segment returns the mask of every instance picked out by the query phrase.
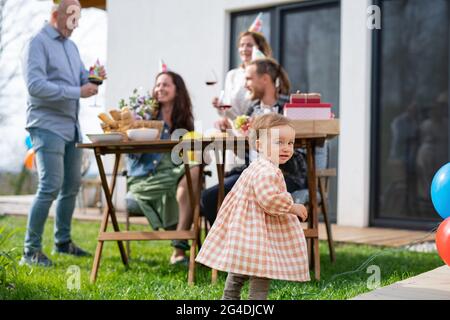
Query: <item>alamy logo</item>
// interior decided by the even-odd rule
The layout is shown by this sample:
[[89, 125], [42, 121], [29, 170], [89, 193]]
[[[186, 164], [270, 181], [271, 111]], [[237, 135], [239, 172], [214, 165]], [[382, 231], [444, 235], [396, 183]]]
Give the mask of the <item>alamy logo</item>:
[[376, 5], [372, 5], [367, 7], [367, 13], [368, 15], [366, 24], [368, 29], [370, 30], [377, 29], [377, 30], [381, 29], [381, 10], [379, 6]]
[[66, 21], [67, 28], [70, 30], [74, 30], [77, 26], [78, 28], [78, 22], [81, 16], [80, 7], [76, 5], [71, 5], [67, 8], [66, 12], [68, 16], [67, 23]]
[[370, 274], [372, 274], [368, 277], [367, 282], [367, 288], [371, 290], [375, 289], [379, 287], [380, 287], [380, 283], [381, 275], [380, 267], [376, 265], [372, 265], [367, 268], [367, 273]]
[[81, 286], [81, 274], [80, 267], [76, 265], [70, 265], [66, 272], [67, 280], [66, 282], [68, 291], [69, 290], [80, 290]]

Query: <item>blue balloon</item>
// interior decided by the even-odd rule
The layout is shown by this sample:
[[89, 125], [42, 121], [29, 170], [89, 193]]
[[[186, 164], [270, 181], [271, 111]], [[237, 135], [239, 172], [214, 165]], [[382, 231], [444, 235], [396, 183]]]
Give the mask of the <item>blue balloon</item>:
[[32, 144], [31, 137], [28, 135], [25, 140], [25, 144], [26, 144], [28, 150], [31, 149], [33, 145]]
[[450, 217], [450, 163], [448, 163], [442, 167], [438, 170], [433, 178], [431, 185], [431, 198], [435, 209], [443, 219]]

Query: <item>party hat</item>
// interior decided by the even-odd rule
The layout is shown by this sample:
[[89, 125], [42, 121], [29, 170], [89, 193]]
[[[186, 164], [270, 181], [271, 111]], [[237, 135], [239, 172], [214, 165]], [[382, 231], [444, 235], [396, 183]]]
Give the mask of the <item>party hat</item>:
[[161, 58], [160, 61], [159, 72], [167, 72], [168, 70], [167, 65]]
[[261, 12], [260, 12], [255, 19], [250, 27], [249, 27], [248, 31], [255, 32], [261, 32], [262, 28], [263, 20], [262, 22], [262, 17], [263, 13]]
[[251, 60], [254, 61], [252, 60], [262, 59], [266, 58], [266, 57], [263, 52], [261, 52], [255, 45], [252, 50], [252, 56]]
[[101, 65], [99, 61], [99, 59], [97, 59], [94, 65], [89, 68], [89, 78], [92, 79], [103, 80], [103, 79], [100, 75], [100, 71]]

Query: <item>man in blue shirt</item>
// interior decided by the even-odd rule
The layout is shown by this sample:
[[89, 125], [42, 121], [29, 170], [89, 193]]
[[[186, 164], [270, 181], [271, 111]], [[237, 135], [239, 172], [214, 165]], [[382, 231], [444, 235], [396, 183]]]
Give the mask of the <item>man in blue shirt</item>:
[[[57, 199], [54, 231], [55, 245], [53, 252], [82, 256], [90, 255], [73, 243], [70, 234], [72, 217], [81, 180], [81, 164], [82, 152], [74, 146], [82, 139], [79, 122], [79, 99], [89, 97], [96, 94], [98, 90], [97, 85], [88, 82], [88, 73], [84, 66], [75, 43], [69, 39], [73, 31], [78, 25], [81, 7], [77, 0], [61, 0], [53, 7], [50, 21], [30, 40], [25, 49], [23, 65], [28, 94], [27, 122], [26, 127], [30, 134], [36, 155], [36, 162], [39, 175], [39, 183], [37, 192], [29, 213], [22, 264], [36, 264], [44, 266], [51, 266], [52, 262], [42, 251], [42, 235], [51, 204]], [[103, 67], [100, 76], [106, 76]]]

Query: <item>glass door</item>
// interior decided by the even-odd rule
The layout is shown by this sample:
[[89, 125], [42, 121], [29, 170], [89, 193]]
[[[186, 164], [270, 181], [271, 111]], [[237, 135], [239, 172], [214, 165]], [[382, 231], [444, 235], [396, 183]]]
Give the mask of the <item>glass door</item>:
[[374, 33], [373, 58], [373, 94], [372, 115], [373, 122], [372, 135], [372, 182], [371, 221], [373, 225], [425, 229], [433, 227], [441, 219], [433, 208], [430, 197], [430, 185], [435, 172], [449, 160], [448, 92], [449, 80], [449, 2], [445, 0], [432, 0], [428, 1], [416, 0], [391, 0], [380, 1], [382, 28]]

